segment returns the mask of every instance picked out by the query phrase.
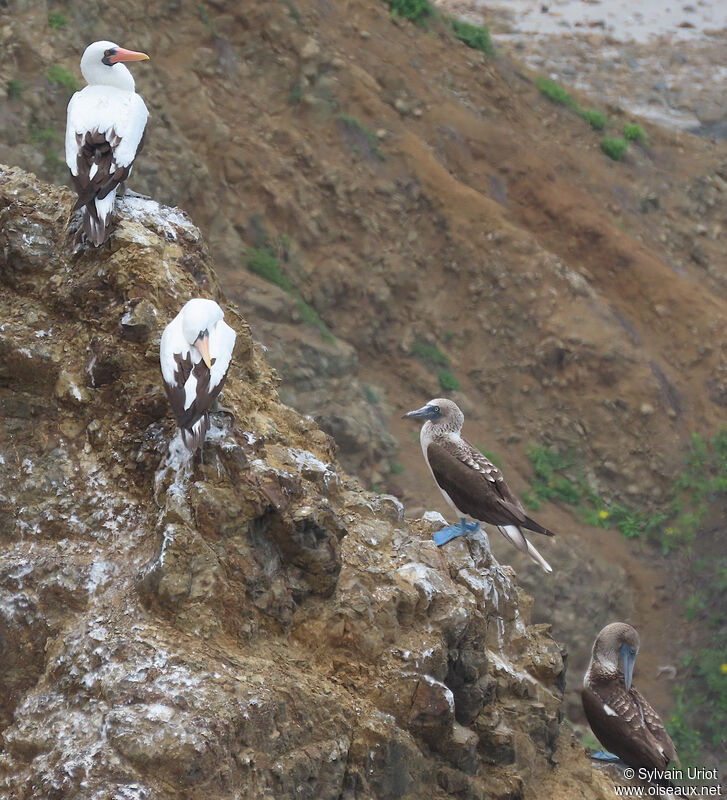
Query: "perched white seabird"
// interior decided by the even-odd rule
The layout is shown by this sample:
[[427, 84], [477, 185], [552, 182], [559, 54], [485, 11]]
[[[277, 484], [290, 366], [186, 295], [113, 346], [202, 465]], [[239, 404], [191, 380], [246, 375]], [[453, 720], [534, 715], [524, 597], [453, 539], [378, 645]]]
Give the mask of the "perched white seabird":
[[81, 231], [97, 247], [108, 237], [115, 201], [117, 187], [129, 177], [135, 157], [141, 151], [148, 112], [143, 100], [135, 91], [135, 81], [123, 62], [145, 60], [149, 58], [146, 54], [123, 49], [110, 41], [100, 41], [87, 46], [81, 61], [81, 71], [88, 85], [72, 96], [67, 108], [66, 159], [78, 197], [74, 210], [84, 207]]
[[222, 388], [227, 375], [235, 343], [236, 333], [223, 320], [223, 311], [217, 303], [209, 299], [195, 298], [187, 302], [179, 313], [166, 327], [162, 335], [160, 349], [160, 362], [166, 392], [180, 428], [183, 440], [189, 450], [194, 451], [201, 445], [210, 426], [209, 410]]
[[[465, 417], [456, 404], [448, 399], [439, 398], [432, 400], [421, 408], [407, 413], [404, 418], [427, 419], [421, 430], [420, 440], [424, 458], [446, 502], [461, 518], [460, 524], [449, 526], [434, 534], [434, 542], [440, 546], [457, 536], [478, 530], [480, 522], [492, 524], [519, 550], [527, 554], [547, 572], [552, 572], [552, 568], [523, 534], [522, 528], [549, 536], [554, 534], [527, 516], [521, 504], [507, 486], [500, 470], [460, 435]], [[467, 515], [478, 522], [466, 523]]]

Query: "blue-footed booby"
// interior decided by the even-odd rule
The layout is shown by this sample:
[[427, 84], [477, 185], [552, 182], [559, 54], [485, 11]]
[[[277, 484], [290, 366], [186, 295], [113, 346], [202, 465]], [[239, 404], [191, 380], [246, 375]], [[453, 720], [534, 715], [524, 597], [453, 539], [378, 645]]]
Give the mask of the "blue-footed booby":
[[[438, 398], [431, 401], [421, 408], [407, 413], [402, 417], [426, 420], [420, 431], [420, 440], [424, 458], [445, 500], [461, 519], [460, 525], [450, 525], [434, 534], [434, 542], [440, 547], [454, 537], [478, 530], [480, 522], [492, 524], [519, 550], [527, 554], [548, 573], [553, 569], [523, 534], [523, 528], [549, 536], [554, 534], [527, 516], [521, 504], [507, 486], [500, 470], [488, 459], [461, 436], [464, 415], [457, 405], [449, 399]], [[477, 522], [465, 522], [468, 516]]]
[[73, 95], [68, 105], [65, 147], [66, 159], [78, 197], [73, 211], [84, 207], [81, 233], [97, 247], [108, 238], [117, 189], [130, 175], [135, 157], [142, 147], [148, 112], [143, 100], [135, 91], [135, 80], [123, 62], [145, 60], [149, 58], [146, 54], [124, 49], [109, 41], [99, 41], [87, 46], [81, 60], [81, 72], [88, 85]]
[[209, 410], [222, 388], [228, 372], [236, 337], [234, 330], [223, 321], [224, 313], [217, 303], [209, 299], [195, 298], [187, 302], [178, 314], [165, 328], [161, 338], [160, 360], [165, 389], [180, 428], [184, 443], [191, 452], [201, 446], [210, 427]]
[[593, 732], [603, 746], [635, 770], [642, 768], [652, 771], [650, 782], [669, 786], [669, 781], [658, 774], [665, 771], [670, 761], [679, 761], [675, 747], [658, 714], [632, 684], [633, 669], [640, 644], [639, 634], [630, 624], [615, 622], [604, 627], [597, 636], [593, 645], [590, 663], [584, 678], [584, 687], [581, 694], [584, 711]]

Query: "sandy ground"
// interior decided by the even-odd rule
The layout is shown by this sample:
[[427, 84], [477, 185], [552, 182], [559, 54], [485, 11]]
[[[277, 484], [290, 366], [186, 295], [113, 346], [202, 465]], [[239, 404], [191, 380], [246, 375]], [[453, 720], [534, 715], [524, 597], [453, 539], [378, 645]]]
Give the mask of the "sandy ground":
[[724, 98], [727, 91], [727, 2], [716, 0], [687, 3], [651, 0], [634, 3], [623, 0], [441, 0], [439, 6], [471, 20], [488, 24], [499, 49], [513, 54], [534, 70], [600, 98], [602, 104], [618, 106], [650, 121], [670, 127], [723, 136], [719, 125], [727, 116]]

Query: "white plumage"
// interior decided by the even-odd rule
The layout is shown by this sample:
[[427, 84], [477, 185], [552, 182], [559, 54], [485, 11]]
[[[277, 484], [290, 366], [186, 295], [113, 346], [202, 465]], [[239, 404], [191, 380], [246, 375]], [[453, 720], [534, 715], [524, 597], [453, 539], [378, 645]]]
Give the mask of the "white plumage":
[[144, 54], [126, 50], [111, 42], [101, 41], [88, 46], [81, 60], [81, 72], [89, 85], [73, 95], [68, 105], [65, 146], [67, 163], [79, 198], [75, 208], [84, 207], [83, 232], [97, 246], [107, 239], [118, 185], [129, 177], [135, 157], [140, 149], [148, 117], [148, 111], [141, 97], [136, 93], [134, 79], [122, 61], [144, 60], [149, 57]]
[[207, 299], [196, 298], [187, 302], [180, 312], [167, 326], [162, 335], [160, 349], [160, 363], [166, 391], [180, 427], [185, 444], [189, 449], [194, 450], [201, 445], [209, 427], [209, 410], [223, 386], [230, 364], [236, 338], [234, 330], [224, 322], [222, 309], [216, 302]]

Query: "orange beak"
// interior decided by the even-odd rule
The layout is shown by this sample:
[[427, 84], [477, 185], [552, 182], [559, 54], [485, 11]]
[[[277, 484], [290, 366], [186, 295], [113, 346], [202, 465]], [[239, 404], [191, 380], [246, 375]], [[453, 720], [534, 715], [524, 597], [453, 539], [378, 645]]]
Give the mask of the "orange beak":
[[149, 56], [144, 53], [123, 49], [125, 48], [117, 47], [114, 55], [108, 59], [112, 63], [149, 60]]
[[212, 366], [209, 349], [209, 336], [207, 335], [197, 339], [195, 345], [203, 359], [209, 370]]

